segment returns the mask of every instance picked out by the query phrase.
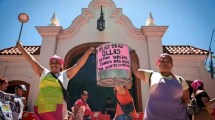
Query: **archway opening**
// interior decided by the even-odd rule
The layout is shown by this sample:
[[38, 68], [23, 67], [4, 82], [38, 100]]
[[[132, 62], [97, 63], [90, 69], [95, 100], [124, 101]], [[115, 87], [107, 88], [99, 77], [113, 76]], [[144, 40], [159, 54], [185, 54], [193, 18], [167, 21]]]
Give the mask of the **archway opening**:
[[[112, 98], [112, 100], [114, 100], [115, 105], [116, 103], [116, 96], [115, 98], [113, 87], [102, 87], [97, 85], [96, 76], [96, 56], [95, 54], [91, 54], [86, 63], [76, 75], [69, 82], [67, 90], [69, 91], [70, 95], [70, 102], [67, 107], [69, 111], [74, 104], [76, 100], [80, 98], [81, 92], [84, 90], [88, 91], [89, 95], [88, 99], [87, 101], [93, 112], [94, 111], [103, 111], [105, 103], [107, 98]], [[70, 50], [66, 56], [65, 61], [66, 61], [65, 68], [68, 68], [74, 65], [89, 47], [96, 47], [101, 44], [104, 44], [102, 43], [96, 43], [94, 44], [90, 43], [88, 44], [80, 45]], [[141, 91], [140, 86], [140, 81], [138, 80], [133, 76], [133, 83], [134, 83], [130, 92], [135, 102], [136, 110], [140, 112], [142, 111]]]
[[[28, 100], [29, 92], [30, 88], [30, 84], [29, 84], [26, 82], [19, 80], [12, 80], [14, 81], [9, 81], [8, 83], [9, 85], [6, 91], [4, 92], [8, 93], [15, 94], [15, 87], [19, 85], [25, 85], [27, 90], [27, 93], [26, 91], [23, 97], [27, 98], [26, 99], [27, 102]], [[28, 110], [28, 106], [27, 105], [25, 109], [24, 107], [24, 110]]]

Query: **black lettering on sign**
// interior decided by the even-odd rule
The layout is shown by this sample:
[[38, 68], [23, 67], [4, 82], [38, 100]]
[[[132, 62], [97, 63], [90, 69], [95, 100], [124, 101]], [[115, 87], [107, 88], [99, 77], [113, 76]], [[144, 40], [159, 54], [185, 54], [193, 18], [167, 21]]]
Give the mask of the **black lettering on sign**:
[[120, 51], [120, 49], [112, 49], [114, 50], [110, 49], [108, 49], [103, 51], [102, 50], [102, 55], [103, 57], [109, 55], [113, 55], [122, 53]]
[[109, 65], [105, 66], [105, 69], [109, 69], [113, 67], [113, 65]]
[[117, 67], [117, 64], [113, 64], [114, 67]]
[[102, 72], [103, 68], [98, 68], [100, 72], [101, 70]]
[[129, 64], [129, 61], [125, 60], [122, 60], [122, 63]]
[[110, 59], [109, 61], [101, 62], [100, 65], [101, 66], [112, 63], [112, 61]]
[[120, 60], [124, 59], [128, 59], [127, 56], [121, 55], [116, 55], [112, 57], [114, 58], [112, 59], [122, 59]]
[[105, 56], [101, 58], [100, 57], [99, 62], [105, 61], [103, 60], [107, 60], [111, 57], [109, 56]]
[[117, 63], [121, 63], [121, 60], [115, 60], [112, 62]]
[[112, 44], [111, 47], [114, 48], [123, 48], [123, 45], [121, 44]]

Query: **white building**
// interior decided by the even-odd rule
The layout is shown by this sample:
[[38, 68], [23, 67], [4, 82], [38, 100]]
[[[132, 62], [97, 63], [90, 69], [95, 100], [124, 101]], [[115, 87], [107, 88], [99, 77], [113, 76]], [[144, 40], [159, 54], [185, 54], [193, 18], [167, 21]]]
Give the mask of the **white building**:
[[[156, 70], [157, 72], [158, 69], [155, 63], [159, 55], [164, 52], [172, 55], [174, 62], [173, 74], [174, 73], [181, 76], [190, 83], [192, 81], [196, 79], [200, 79], [204, 81], [206, 90], [211, 97], [215, 97], [215, 80], [210, 79], [210, 73], [205, 69], [204, 61], [207, 57], [208, 51], [193, 47], [188, 45], [182, 46], [175, 45], [173, 46], [170, 45], [166, 46], [162, 45], [162, 38], [169, 26], [159, 26], [155, 24], [155, 21], [150, 13], [149, 17], [146, 21], [146, 25], [142, 26], [139, 28], [135, 28], [129, 18], [123, 14], [121, 8], [117, 8], [112, 0], [93, 0], [87, 8], [82, 9], [82, 14], [74, 20], [69, 28], [65, 29], [62, 28], [58, 19], [53, 15], [50, 25], [46, 26], [37, 26], [36, 28], [42, 38], [42, 42], [41, 46], [25, 46], [26, 49], [35, 57], [37, 61], [45, 67], [49, 68], [48, 62], [50, 57], [54, 54], [61, 56], [65, 61], [64, 67], [67, 68], [71, 66], [89, 47], [96, 47], [104, 43], [110, 42], [126, 44], [136, 51], [138, 57], [137, 61], [139, 62], [140, 68]], [[26, 85], [29, 91], [27, 94], [29, 111], [33, 111], [33, 106], [37, 96], [39, 81], [39, 77], [34, 72], [30, 65], [24, 58], [16, 48], [12, 47], [0, 50], [0, 76], [4, 76], [8, 79], [10, 84], [9, 91], [12, 91], [14, 86], [21, 83]], [[79, 97], [81, 90], [85, 89], [90, 93], [89, 104], [92, 106], [93, 110], [101, 110], [101, 107], [104, 103], [105, 98], [110, 97], [114, 97], [112, 88], [97, 87], [95, 77], [95, 56], [92, 55], [89, 59], [86, 65], [76, 78], [69, 83], [68, 90], [72, 93], [72, 102]], [[131, 92], [134, 98], [137, 111], [143, 111], [148, 97], [148, 84], [134, 78], [134, 87]], [[101, 4], [103, 9], [105, 24], [105, 28], [102, 32], [96, 29], [98, 19], [101, 13]]]

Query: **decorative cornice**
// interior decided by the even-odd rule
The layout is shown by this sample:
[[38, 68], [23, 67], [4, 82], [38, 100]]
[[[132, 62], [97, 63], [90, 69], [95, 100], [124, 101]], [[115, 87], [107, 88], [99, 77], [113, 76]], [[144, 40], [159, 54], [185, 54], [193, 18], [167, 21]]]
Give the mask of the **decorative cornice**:
[[[117, 17], [116, 15], [116, 22], [121, 24], [124, 28], [128, 34], [135, 38], [142, 39], [140, 40], [145, 39], [146, 39], [146, 36], [142, 33], [140, 29], [138, 29], [135, 27], [134, 27], [132, 23], [128, 17], [119, 12], [118, 11], [118, 15], [121, 15]], [[114, 14], [113, 16], [115, 16]]]
[[166, 31], [168, 27], [169, 26], [142, 26], [141, 29], [144, 35], [146, 35], [148, 37], [163, 37], [163, 36]]
[[[76, 18], [72, 23], [69, 28], [63, 30], [60, 35], [59, 38], [60, 39], [61, 39], [73, 36], [79, 31], [80, 27], [88, 22], [88, 18], [87, 20], [83, 14], [77, 17]], [[83, 10], [83, 12], [87, 11], [86, 16], [89, 16], [87, 18], [93, 15], [91, 13], [90, 14], [88, 10]]]
[[63, 30], [61, 26], [36, 26], [37, 31], [39, 32], [42, 37], [53, 36], [58, 36], [62, 30]]
[[111, 9], [111, 13], [115, 8], [116, 10], [116, 6], [115, 3], [111, 0], [95, 0], [91, 1], [91, 3], [89, 5], [89, 9], [93, 11], [99, 7], [99, 9], [101, 5], [104, 6], [112, 8]]
[[69, 28], [66, 29], [62, 31], [62, 32], [59, 37], [59, 39], [64, 38], [70, 37], [75, 35], [77, 33], [81, 26], [82, 26], [88, 22], [91, 17], [92, 19], [95, 15], [94, 16], [94, 12], [98, 7], [99, 9], [101, 5], [108, 7], [110, 7], [112, 10], [113, 11], [116, 7], [113, 1], [111, 0], [93, 0], [89, 5], [89, 7], [87, 8], [83, 8], [82, 10], [82, 14], [77, 17], [76, 18], [72, 23]]
[[62, 31], [62, 32], [59, 37], [59, 39], [64, 38], [70, 37], [75, 35], [77, 33], [81, 26], [82, 26], [88, 22], [91, 17], [92, 19], [95, 15], [94, 14], [96, 9], [100, 8], [101, 5], [109, 8], [110, 10], [111, 15], [110, 16], [111, 19], [115, 19], [116, 23], [118, 23], [122, 25], [125, 29], [127, 33], [133, 37], [140, 39], [144, 39], [147, 37], [145, 36], [144, 36], [140, 29], [135, 28], [132, 23], [128, 17], [122, 14], [122, 9], [120, 8], [116, 8], [116, 7], [115, 3], [111, 0], [94, 0], [89, 4], [89, 8], [86, 8], [82, 9], [82, 14], [76, 18], [73, 22], [70, 27]]

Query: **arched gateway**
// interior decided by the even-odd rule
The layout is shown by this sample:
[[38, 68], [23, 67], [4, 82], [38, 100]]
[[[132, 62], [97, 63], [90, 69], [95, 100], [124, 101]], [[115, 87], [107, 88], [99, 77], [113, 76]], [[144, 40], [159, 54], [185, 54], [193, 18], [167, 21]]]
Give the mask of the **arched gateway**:
[[[80, 99], [80, 95], [83, 90], [89, 91], [89, 95], [88, 102], [90, 106], [93, 111], [102, 111], [105, 103], [106, 98], [110, 97], [115, 100], [115, 96], [114, 94], [113, 87], [102, 87], [97, 85], [96, 76], [96, 55], [92, 54], [89, 58], [87, 62], [84, 66], [78, 73], [69, 83], [67, 88], [70, 94], [70, 103], [68, 106], [69, 109], [79, 97]], [[84, 53], [89, 47], [96, 47], [102, 44], [104, 44], [104, 42], [97, 42], [93, 43], [87, 43], [79, 45], [73, 48], [69, 51], [65, 57], [65, 68], [68, 68], [74, 65], [77, 61]], [[137, 111], [142, 111], [141, 92], [140, 85], [140, 81], [135, 79], [133, 76], [133, 81], [134, 85], [130, 91], [134, 99]]]
[[[148, 69], [157, 71], [158, 67], [155, 65], [158, 56], [162, 53], [167, 53], [171, 54], [174, 60], [174, 65], [173, 72], [184, 77], [183, 78], [191, 81], [195, 79], [203, 79], [208, 92], [211, 96], [214, 96], [214, 82], [206, 70], [204, 65], [204, 61], [207, 56], [208, 51], [197, 48], [187, 45], [175, 45], [168, 46], [162, 45], [162, 39], [168, 27], [169, 26], [163, 26], [155, 25], [151, 14], [146, 22], [145, 26], [134, 27], [131, 20], [123, 14], [123, 10], [121, 8], [117, 8], [113, 0], [92, 0], [87, 8], [83, 8], [81, 14], [74, 19], [71, 23], [72, 23], [68, 28], [64, 29], [60, 25], [54, 14], [50, 25], [44, 26], [36, 26], [36, 29], [42, 38], [41, 46], [24, 46], [35, 58], [38, 62], [46, 68], [49, 68], [49, 61], [50, 57], [56, 54], [65, 59], [65, 63], [64, 68], [67, 68], [73, 65], [83, 54], [91, 46], [96, 47], [104, 43], [118, 43], [128, 45], [130, 48], [135, 49], [137, 55], [136, 59], [139, 64], [140, 68]], [[18, 80], [22, 80], [30, 85], [28, 100], [29, 111], [33, 111], [33, 107], [38, 93], [39, 83], [40, 83], [39, 78], [35, 73], [29, 63], [22, 57], [20, 53], [15, 47], [13, 47], [0, 50], [0, 76], [6, 77], [9, 81]], [[113, 88], [100, 87], [96, 85], [96, 62], [95, 55], [91, 55], [84, 67], [81, 70], [69, 84], [68, 90], [69, 90], [72, 96], [71, 103], [80, 96], [80, 92], [85, 88], [89, 93], [89, 103], [93, 110], [101, 110], [105, 97], [110, 97], [114, 98], [113, 92]], [[137, 111], [142, 111], [147, 101], [149, 90], [149, 85], [133, 77], [133, 87], [131, 91], [136, 104]], [[97, 21], [100, 17], [101, 13], [101, 5], [103, 12], [103, 18], [105, 21], [105, 27], [103, 31], [99, 31], [97, 28]], [[138, 11], [138, 15], [143, 16], [144, 12]], [[69, 10], [64, 12], [67, 14], [74, 14]], [[142, 21], [144, 26], [144, 21]]]

